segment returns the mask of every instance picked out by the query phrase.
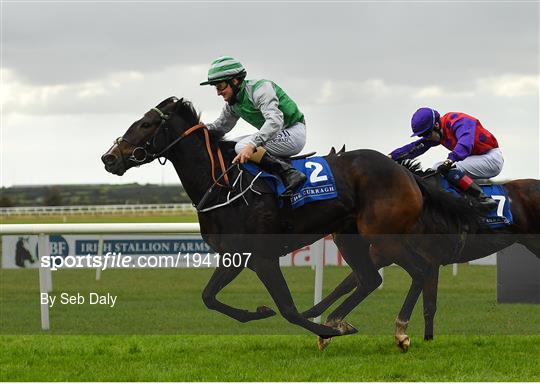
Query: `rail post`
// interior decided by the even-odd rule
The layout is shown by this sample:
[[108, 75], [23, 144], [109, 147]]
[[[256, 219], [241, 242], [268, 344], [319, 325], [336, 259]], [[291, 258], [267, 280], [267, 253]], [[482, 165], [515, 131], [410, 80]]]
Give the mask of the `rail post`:
[[38, 235], [38, 244], [39, 272], [40, 298], [41, 330], [49, 330], [50, 326], [49, 315], [49, 297], [48, 293], [52, 291], [52, 283], [51, 268], [43, 266], [41, 261], [43, 256], [48, 255], [49, 236], [42, 233]]
[[[315, 264], [315, 276], [314, 299], [314, 305], [318, 304], [322, 299], [323, 278], [324, 262], [324, 237], [311, 245], [313, 261]], [[313, 321], [320, 324], [321, 322], [321, 316], [319, 316]]]

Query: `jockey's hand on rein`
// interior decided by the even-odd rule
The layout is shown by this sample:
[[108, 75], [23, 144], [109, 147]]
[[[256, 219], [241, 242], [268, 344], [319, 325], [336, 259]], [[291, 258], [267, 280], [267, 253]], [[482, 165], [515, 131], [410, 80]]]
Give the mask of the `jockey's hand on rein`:
[[442, 164], [438, 166], [437, 171], [442, 175], [446, 176], [450, 170], [453, 166], [453, 161], [449, 159], [446, 159]]
[[249, 143], [243, 148], [233, 160], [233, 163], [239, 162], [242, 164], [249, 160], [250, 156], [255, 152], [255, 147], [253, 144]]

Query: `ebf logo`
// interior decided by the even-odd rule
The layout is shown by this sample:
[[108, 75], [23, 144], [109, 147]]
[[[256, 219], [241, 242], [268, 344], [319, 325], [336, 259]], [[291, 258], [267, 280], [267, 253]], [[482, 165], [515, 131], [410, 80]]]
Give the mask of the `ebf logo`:
[[[67, 242], [63, 236], [59, 235], [49, 235], [49, 245], [48, 256], [60, 256], [65, 258], [69, 253], [69, 246]], [[36, 254], [40, 257], [44, 255], [39, 255], [37, 244], [36, 247]], [[59, 264], [61, 260], [55, 260], [55, 264]]]

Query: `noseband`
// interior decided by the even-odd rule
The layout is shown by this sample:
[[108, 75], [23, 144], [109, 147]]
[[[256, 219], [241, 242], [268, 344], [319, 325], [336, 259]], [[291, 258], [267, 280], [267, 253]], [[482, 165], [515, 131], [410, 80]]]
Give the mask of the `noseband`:
[[[170, 149], [180, 141], [194, 132], [200, 129], [204, 132], [206, 148], [211, 162], [211, 171], [214, 184], [221, 186], [225, 186], [218, 182], [221, 177], [216, 180], [215, 173], [215, 166], [214, 155], [211, 148], [208, 130], [204, 124], [200, 123], [193, 126], [185, 131], [178, 137], [171, 142], [163, 149], [156, 153], [149, 152], [152, 147], [155, 151], [155, 144], [160, 130], [165, 129], [166, 141], [169, 142], [169, 132], [168, 121], [170, 117], [157, 108], [152, 108], [153, 111], [157, 112], [161, 119], [160, 123], [153, 135], [143, 146], [137, 146], [131, 143], [122, 136], [116, 139], [114, 143], [118, 146], [124, 141], [133, 148], [131, 155], [127, 159], [133, 161], [137, 166], [154, 161], [157, 157], [159, 164], [164, 165], [168, 159], [161, 162], [160, 158], [170, 150]], [[222, 154], [220, 147], [217, 145], [217, 155], [222, 172], [222, 176], [228, 186], [229, 181]], [[119, 151], [124, 166], [127, 170], [127, 163], [122, 151]]]

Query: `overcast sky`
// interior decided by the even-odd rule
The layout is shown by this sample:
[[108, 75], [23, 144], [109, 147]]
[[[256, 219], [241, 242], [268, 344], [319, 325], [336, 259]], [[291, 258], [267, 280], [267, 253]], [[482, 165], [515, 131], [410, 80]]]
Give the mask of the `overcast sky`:
[[[273, 79], [295, 100], [307, 117], [308, 138], [305, 150], [326, 154], [331, 146], [347, 145], [347, 149], [371, 148], [386, 153], [410, 141], [410, 117], [417, 108], [429, 105], [440, 112], [461, 111], [477, 117], [497, 138], [507, 161], [499, 179], [540, 177], [539, 132], [539, 2], [296, 2], [15, 2], [2, 1], [1, 101], [1, 185], [83, 183], [171, 183], [179, 181], [171, 165], [152, 164], [128, 171], [122, 178], [105, 172], [99, 157], [142, 114], [170, 95], [191, 99], [206, 123], [216, 119], [224, 103], [212, 87], [199, 87], [213, 58], [228, 54], [240, 60], [248, 70], [248, 77]], [[445, 159], [448, 151], [440, 145], [420, 158], [425, 167]], [[228, 137], [255, 132], [247, 123], [240, 123]]]

